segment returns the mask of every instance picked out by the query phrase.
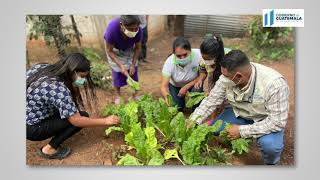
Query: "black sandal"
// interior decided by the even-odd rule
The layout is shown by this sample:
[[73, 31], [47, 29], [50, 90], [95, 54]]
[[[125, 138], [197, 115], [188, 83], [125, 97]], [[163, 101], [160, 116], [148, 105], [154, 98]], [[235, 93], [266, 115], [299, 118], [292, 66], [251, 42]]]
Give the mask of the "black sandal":
[[69, 147], [61, 147], [59, 148], [58, 148], [57, 152], [53, 154], [50, 155], [48, 154], [43, 153], [42, 148], [39, 149], [38, 154], [40, 156], [46, 159], [58, 159], [60, 160], [66, 158], [69, 154], [70, 156], [71, 150]]

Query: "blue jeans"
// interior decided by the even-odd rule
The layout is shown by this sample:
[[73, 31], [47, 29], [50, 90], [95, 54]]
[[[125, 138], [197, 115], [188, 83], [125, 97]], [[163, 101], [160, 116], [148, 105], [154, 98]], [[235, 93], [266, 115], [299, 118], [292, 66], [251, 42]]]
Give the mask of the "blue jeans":
[[[284, 134], [284, 130], [280, 130], [282, 131], [267, 134], [258, 138], [257, 139], [257, 143], [262, 153], [263, 157], [264, 163], [269, 165], [278, 164], [280, 160], [281, 154], [284, 146], [284, 142], [283, 138]], [[254, 121], [245, 119], [240, 117], [236, 118], [234, 113], [232, 107], [228, 107], [218, 116], [216, 120], [222, 120], [223, 124], [220, 129], [219, 132], [224, 129], [226, 121], [227, 122], [231, 124], [243, 125], [252, 124], [255, 122]]]
[[[185, 97], [179, 97], [178, 95], [181, 88], [182, 87], [178, 87], [174, 86], [170, 83], [169, 84], [169, 92], [172, 97], [173, 101], [177, 104], [179, 110], [183, 109], [184, 107], [185, 109]], [[195, 87], [190, 88], [188, 91], [191, 92], [203, 92], [203, 87], [202, 85], [200, 89], [196, 89]], [[196, 105], [191, 109], [195, 110], [195, 108], [199, 106], [200, 103]]]

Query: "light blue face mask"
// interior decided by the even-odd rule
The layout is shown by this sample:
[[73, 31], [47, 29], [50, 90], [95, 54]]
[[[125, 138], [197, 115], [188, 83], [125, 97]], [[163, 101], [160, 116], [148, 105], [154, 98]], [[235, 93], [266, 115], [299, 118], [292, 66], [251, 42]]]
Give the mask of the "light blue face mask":
[[187, 65], [188, 64], [192, 61], [191, 57], [192, 53], [190, 55], [184, 58], [180, 59], [175, 56], [174, 55], [175, 60], [174, 60], [176, 64], [183, 66]]
[[81, 77], [77, 75], [77, 72], [76, 75], [77, 79], [75, 80], [74, 84], [78, 86], [83, 86], [85, 84], [86, 80], [86, 78], [81, 78]]

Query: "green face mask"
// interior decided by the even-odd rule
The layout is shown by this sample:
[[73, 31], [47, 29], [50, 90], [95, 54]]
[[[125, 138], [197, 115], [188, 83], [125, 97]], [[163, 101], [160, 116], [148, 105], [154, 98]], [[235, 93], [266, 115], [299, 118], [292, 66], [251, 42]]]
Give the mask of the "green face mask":
[[79, 86], [83, 86], [85, 84], [86, 80], [86, 78], [81, 78], [81, 77], [77, 75], [77, 74], [76, 72], [76, 77], [77, 77], [75, 81], [74, 80], [74, 84], [78, 86], [79, 88]]
[[185, 58], [180, 59], [175, 56], [174, 57], [174, 62], [179, 65], [184, 66], [188, 64], [192, 61], [192, 52], [190, 55]]

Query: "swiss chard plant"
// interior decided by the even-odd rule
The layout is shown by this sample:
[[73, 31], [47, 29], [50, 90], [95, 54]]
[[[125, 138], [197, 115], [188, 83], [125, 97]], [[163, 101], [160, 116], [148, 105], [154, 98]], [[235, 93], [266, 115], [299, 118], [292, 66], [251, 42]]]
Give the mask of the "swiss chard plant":
[[249, 151], [249, 148], [251, 140], [249, 139], [239, 138], [234, 140], [230, 140], [227, 136], [227, 131], [231, 126], [231, 124], [230, 123], [226, 123], [225, 128], [221, 131], [219, 136], [222, 137], [225, 143], [231, 145], [232, 149], [237, 153], [241, 155], [241, 154], [250, 152]]
[[200, 103], [206, 96], [204, 92], [189, 92], [187, 95], [187, 101], [186, 106], [187, 108], [191, 108], [196, 105]]
[[[234, 152], [240, 154], [248, 152], [249, 144], [247, 139], [241, 139], [230, 141], [227, 137], [226, 129], [231, 126], [227, 123], [227, 128], [219, 134], [231, 146], [232, 151], [218, 147], [209, 146], [209, 142], [215, 140], [214, 135], [220, 128], [222, 121], [218, 120], [212, 127], [205, 124], [187, 126], [189, 120], [185, 116], [182, 112], [178, 112], [177, 108], [174, 104], [166, 103], [164, 99], [155, 100], [151, 95], [147, 94], [136, 101], [130, 101], [126, 104], [122, 103], [118, 105], [108, 105], [103, 111], [102, 115], [106, 116], [114, 114], [120, 117], [120, 125], [111, 127], [105, 130], [107, 136], [114, 131], [122, 132], [125, 136], [125, 141], [129, 149], [135, 149], [134, 153], [128, 153], [118, 161], [118, 165], [161, 165], [166, 163], [170, 159], [177, 159], [182, 165], [214, 165], [229, 164], [231, 157]], [[204, 95], [197, 93], [191, 96], [196, 97]]]

